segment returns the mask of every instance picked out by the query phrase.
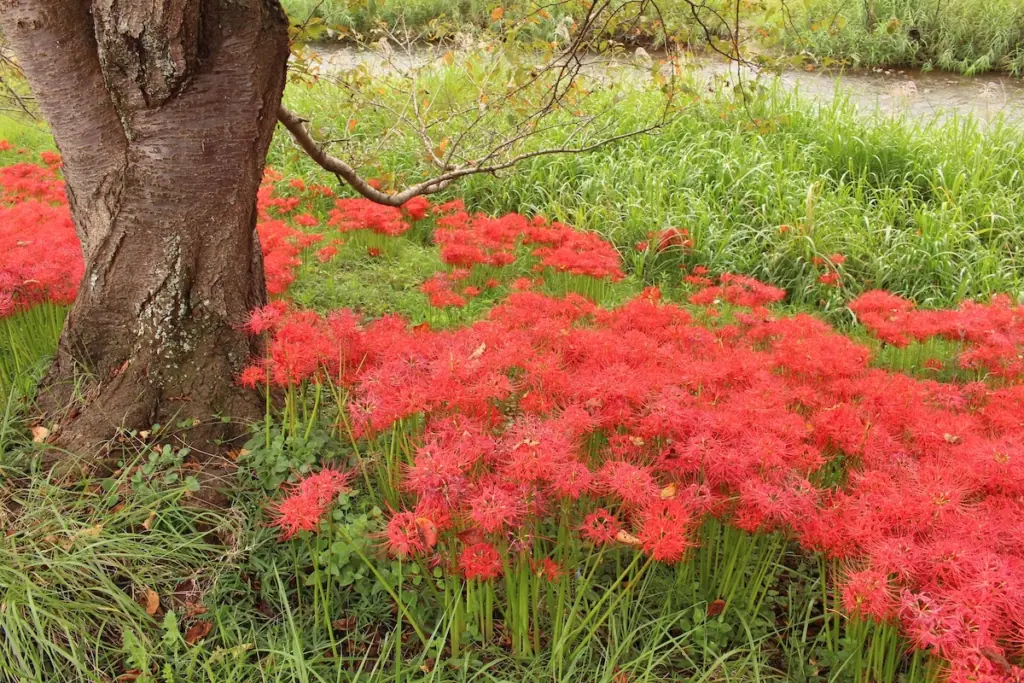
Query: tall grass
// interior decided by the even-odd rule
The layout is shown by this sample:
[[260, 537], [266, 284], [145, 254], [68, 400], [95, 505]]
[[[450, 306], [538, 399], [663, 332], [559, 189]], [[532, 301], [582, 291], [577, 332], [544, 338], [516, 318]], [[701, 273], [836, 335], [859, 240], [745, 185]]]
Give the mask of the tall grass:
[[[688, 228], [695, 245], [680, 257], [684, 268], [702, 264], [715, 272], [742, 272], [788, 289], [791, 302], [833, 310], [854, 293], [881, 287], [928, 305], [951, 305], [966, 297], [985, 297], [996, 292], [1021, 293], [1024, 236], [1018, 228], [1024, 218], [1024, 138], [1018, 130], [997, 122], [982, 128], [972, 119], [912, 121], [859, 112], [839, 94], [830, 104], [812, 103], [777, 86], [743, 102], [723, 92], [695, 101], [659, 133], [625, 141], [587, 154], [536, 158], [498, 177], [476, 176], [454, 186], [447, 195], [463, 197], [471, 209], [497, 214], [512, 211], [540, 214], [606, 235], [623, 253], [626, 266], [644, 261], [632, 257], [650, 232], [671, 226]], [[288, 94], [294, 109], [310, 113], [325, 131], [343, 130], [352, 110], [327, 84]], [[421, 177], [424, 172], [415, 136], [396, 135], [376, 158], [377, 165], [408, 181]], [[317, 173], [284, 136], [276, 138], [270, 163], [288, 166], [297, 174]], [[847, 257], [840, 290], [823, 286], [813, 260], [838, 252]], [[636, 123], [653, 100], [640, 92], [620, 107], [623, 130]], [[360, 128], [368, 141], [389, 125], [373, 111], [360, 112]], [[559, 144], [557, 133], [534, 139], [536, 146]], [[657, 269], [644, 269], [644, 277], [657, 277]], [[350, 149], [358, 149], [358, 140], [347, 140]]]
[[1014, 0], [782, 0], [780, 10], [774, 14], [784, 46], [793, 52], [806, 51], [817, 57], [837, 59], [857, 66], [920, 66], [972, 74], [993, 70], [1002, 70], [1024, 76], [1024, 5]]
[[[575, 0], [568, 2], [535, 2], [528, 0], [376, 0], [354, 3], [343, 0], [284, 0], [283, 7], [294, 24], [313, 18], [311, 38], [365, 39], [374, 37], [383, 29], [400, 34], [406, 33], [427, 40], [450, 38], [459, 33], [490, 31], [498, 35], [515, 26], [517, 40], [556, 40], [565, 23], [581, 19], [586, 13], [586, 3]], [[631, 18], [628, 22], [609, 26], [608, 36], [645, 44], [661, 44], [667, 38], [682, 44], [701, 46], [707, 42], [707, 33], [694, 19], [690, 4], [682, 0], [663, 0], [657, 4], [658, 11], [649, 8], [634, 22], [636, 4], [622, 1], [622, 16]], [[715, 37], [726, 37], [734, 20], [733, 3], [728, 0], [710, 0], [697, 10], [701, 20]], [[743, 15], [749, 13], [750, 7], [742, 4]]]
[[[779, 43], [788, 54], [805, 54], [829, 63], [836, 61], [856, 66], [915, 66], [974, 74], [990, 71], [1005, 71], [1024, 76], [1024, 6], [1015, 0], [774, 0], [761, 3], [718, 0], [699, 4], [701, 20], [718, 37], [727, 37], [738, 9], [745, 25], [757, 27], [752, 35], [767, 44]], [[295, 23], [313, 16], [322, 30], [311, 37], [369, 38], [384, 26], [393, 31], [406, 31], [431, 41], [468, 31], [500, 31], [505, 27], [492, 13], [500, 7], [506, 20], [534, 16], [519, 37], [552, 41], [561, 23], [581, 15], [583, 3], [536, 3], [525, 0], [385, 0], [355, 3], [338, 0], [287, 0], [282, 4]], [[708, 39], [685, 0], [664, 0], [658, 4], [664, 19], [664, 31], [653, 10], [627, 34], [616, 36], [655, 44], [667, 38], [692, 47], [703, 47]], [[547, 16], [536, 15], [538, 7], [546, 7]]]

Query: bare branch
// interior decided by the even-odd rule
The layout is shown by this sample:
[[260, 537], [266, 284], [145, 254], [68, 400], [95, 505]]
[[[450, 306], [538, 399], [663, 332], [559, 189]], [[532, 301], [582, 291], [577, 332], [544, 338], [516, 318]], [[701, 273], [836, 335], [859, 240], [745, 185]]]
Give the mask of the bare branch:
[[[353, 145], [340, 159], [329, 152], [328, 145], [315, 139], [304, 119], [282, 106], [278, 119], [312, 160], [370, 200], [395, 207], [416, 196], [439, 192], [458, 179], [471, 175], [500, 172], [528, 159], [547, 155], [584, 153], [626, 138], [652, 133], [665, 125], [675, 115], [678, 62], [657, 0], [596, 0], [582, 5], [583, 13], [570, 25], [560, 25], [562, 40], [549, 43], [549, 48], [523, 60], [522, 53], [494, 50], [491, 44], [482, 51], [486, 67], [477, 70], [473, 59], [465, 59], [454, 65], [449, 51], [440, 59], [455, 69], [455, 77], [438, 79], [422, 72], [422, 56], [413, 53], [414, 38], [401, 21], [401, 36], [384, 27], [385, 38], [379, 44], [395, 78], [382, 78], [367, 90], [365, 74], [355, 70], [339, 79], [357, 110], [364, 106], [389, 115], [392, 123], [365, 139], [344, 138]], [[587, 101], [605, 102], [596, 108], [582, 103], [595, 93], [610, 94], [604, 84], [594, 87], [589, 81], [591, 66], [605, 64], [594, 56], [621, 54], [623, 44], [607, 37], [621, 30], [630, 36], [651, 12], [666, 37], [667, 61], [654, 63], [649, 77], [644, 71], [640, 82], [651, 82], [662, 90], [660, 108], [644, 112], [625, 133], [616, 114], [624, 100], [617, 95]], [[398, 134], [424, 150], [428, 178], [390, 193], [372, 186], [358, 171], [362, 159], [373, 159], [373, 148], [380, 149]], [[707, 6], [707, 0], [686, 0], [712, 48], [734, 61], [741, 59], [738, 23], [731, 34], [731, 55], [717, 46], [708, 18], [728, 27], [730, 19]], [[562, 130], [549, 148], [527, 141], [549, 139], [548, 132]], [[392, 45], [405, 49], [407, 60], [396, 60]], [[636, 78], [627, 78], [616, 85], [631, 91]], [[570, 0], [553, 0], [547, 7], [556, 7]], [[632, 66], [612, 59], [610, 65]]]
[[377, 203], [390, 206], [400, 206], [415, 196], [431, 194], [443, 190], [455, 180], [474, 174], [493, 173], [507, 169], [525, 160], [542, 156], [557, 154], [577, 154], [589, 152], [617, 141], [654, 132], [665, 125], [664, 119], [647, 127], [608, 137], [592, 144], [578, 147], [566, 147], [548, 148], [520, 154], [500, 163], [492, 164], [473, 163], [460, 166], [434, 177], [406, 188], [396, 194], [388, 194], [371, 186], [352, 166], [328, 153], [316, 142], [305, 127], [305, 120], [281, 105], [277, 119], [283, 124], [303, 150], [323, 169], [338, 176], [360, 194]]

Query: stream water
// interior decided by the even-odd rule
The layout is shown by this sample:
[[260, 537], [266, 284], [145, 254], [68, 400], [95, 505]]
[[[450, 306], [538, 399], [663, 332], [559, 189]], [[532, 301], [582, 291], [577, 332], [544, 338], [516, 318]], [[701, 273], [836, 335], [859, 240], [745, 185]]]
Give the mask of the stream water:
[[[849, 98], [861, 111], [870, 112], [877, 110], [892, 116], [903, 115], [918, 119], [973, 115], [984, 123], [1002, 116], [1008, 123], [1024, 124], [1024, 80], [996, 73], [971, 77], [943, 72], [927, 72], [899, 69], [879, 69], [838, 72], [789, 70], [777, 75], [761, 73], [760, 77], [766, 84], [777, 78], [785, 88], [796, 89], [804, 96], [821, 101], [831, 100], [838, 93]], [[413, 69], [441, 59], [443, 52], [427, 46], [407, 51], [390, 51], [386, 58], [382, 53], [344, 45], [318, 44], [310, 47], [317, 60], [321, 74], [331, 75], [363, 65], [375, 73]], [[593, 58], [587, 63], [589, 73], [613, 77], [633, 77], [649, 73], [649, 58], [643, 53], [628, 59]], [[738, 72], [736, 66], [709, 59], [692, 59], [689, 65], [696, 77], [709, 81], [716, 78], [730, 80], [758, 77], [751, 69]]]

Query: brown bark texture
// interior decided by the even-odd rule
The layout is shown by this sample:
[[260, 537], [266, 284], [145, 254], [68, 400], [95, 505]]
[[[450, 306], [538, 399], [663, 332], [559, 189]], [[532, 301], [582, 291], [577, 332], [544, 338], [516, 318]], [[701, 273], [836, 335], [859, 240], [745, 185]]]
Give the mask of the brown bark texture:
[[258, 398], [236, 386], [233, 378], [257, 349], [240, 328], [250, 310], [266, 301], [263, 271], [255, 228], [257, 192], [284, 85], [288, 54], [287, 21], [277, 0], [0, 0], [0, 25], [24, 71], [62, 154], [70, 206], [82, 243], [86, 269], [77, 299], [70, 310], [55, 360], [39, 392], [42, 407], [67, 408], [55, 434], [63, 447], [93, 454], [121, 430], [201, 422], [187, 436], [198, 446], [240, 435], [239, 426], [210, 419], [217, 415], [247, 420], [261, 414]]

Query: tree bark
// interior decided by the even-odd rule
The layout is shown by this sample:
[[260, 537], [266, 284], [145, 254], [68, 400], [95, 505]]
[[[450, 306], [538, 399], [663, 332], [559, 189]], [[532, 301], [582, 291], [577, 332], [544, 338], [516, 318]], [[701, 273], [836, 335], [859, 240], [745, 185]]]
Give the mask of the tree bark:
[[122, 429], [145, 429], [154, 424], [193, 424], [186, 439], [201, 447], [240, 435], [242, 427], [211, 418], [222, 416], [245, 420], [263, 413], [257, 396], [238, 387], [233, 378], [258, 349], [240, 328], [250, 310], [266, 301], [263, 268], [255, 229], [257, 192], [284, 85], [288, 52], [286, 19], [277, 0], [0, 0], [0, 25], [21, 64], [63, 156], [69, 201], [82, 244], [86, 268], [77, 299], [70, 310], [55, 360], [40, 389], [41, 404], [50, 409], [67, 407], [55, 436], [67, 449], [95, 453]]

